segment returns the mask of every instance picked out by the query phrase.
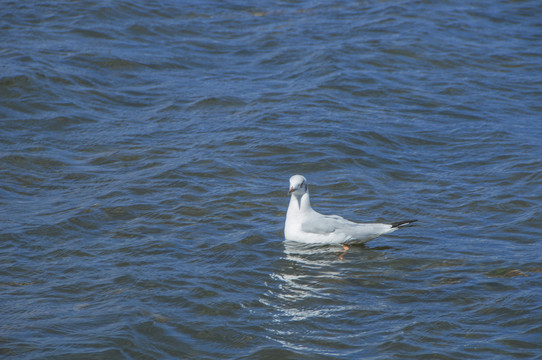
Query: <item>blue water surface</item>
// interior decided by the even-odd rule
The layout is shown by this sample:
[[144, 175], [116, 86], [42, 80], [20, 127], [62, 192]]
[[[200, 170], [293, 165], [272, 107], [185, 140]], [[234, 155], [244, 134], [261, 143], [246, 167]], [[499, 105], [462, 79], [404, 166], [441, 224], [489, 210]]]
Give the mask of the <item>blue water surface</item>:
[[[542, 80], [542, 9], [537, 1], [257, 1], [90, 1], [4, 2], [0, 14], [0, 356], [10, 359], [485, 359], [539, 358], [542, 351], [542, 210]], [[314, 209], [358, 221], [393, 221], [417, 218], [419, 224], [351, 249], [297, 246], [282, 241], [288, 182], [293, 173], [307, 176]]]

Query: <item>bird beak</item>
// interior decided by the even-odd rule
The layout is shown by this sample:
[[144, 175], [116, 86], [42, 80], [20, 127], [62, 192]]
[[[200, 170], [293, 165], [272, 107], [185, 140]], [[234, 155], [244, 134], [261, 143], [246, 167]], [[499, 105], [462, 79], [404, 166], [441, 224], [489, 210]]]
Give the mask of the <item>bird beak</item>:
[[296, 190], [292, 187], [290, 187], [288, 193], [289, 194], [290, 194]]

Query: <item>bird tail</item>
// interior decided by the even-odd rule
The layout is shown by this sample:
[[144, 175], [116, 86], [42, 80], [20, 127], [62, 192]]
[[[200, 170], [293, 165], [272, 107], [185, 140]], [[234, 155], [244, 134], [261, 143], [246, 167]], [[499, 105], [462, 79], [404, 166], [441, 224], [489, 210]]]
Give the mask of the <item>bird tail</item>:
[[417, 221], [419, 221], [415, 219], [413, 220], [402, 221], [391, 223], [392, 228], [400, 228], [414, 226], [413, 223]]

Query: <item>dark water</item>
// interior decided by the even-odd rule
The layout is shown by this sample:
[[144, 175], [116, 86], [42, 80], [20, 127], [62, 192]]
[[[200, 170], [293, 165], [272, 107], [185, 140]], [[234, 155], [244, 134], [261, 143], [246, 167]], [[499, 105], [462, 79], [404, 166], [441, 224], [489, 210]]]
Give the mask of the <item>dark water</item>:
[[[0, 356], [11, 359], [340, 359], [521, 359], [542, 357], [542, 7], [538, 1], [261, 1], [249, 6], [240, 1], [134, 1], [2, 2], [0, 9], [0, 229]], [[289, 177], [300, 172], [310, 181], [314, 208], [358, 221], [392, 221], [418, 217], [420, 224], [349, 250], [341, 261], [337, 248], [304, 248], [285, 246], [282, 235]]]

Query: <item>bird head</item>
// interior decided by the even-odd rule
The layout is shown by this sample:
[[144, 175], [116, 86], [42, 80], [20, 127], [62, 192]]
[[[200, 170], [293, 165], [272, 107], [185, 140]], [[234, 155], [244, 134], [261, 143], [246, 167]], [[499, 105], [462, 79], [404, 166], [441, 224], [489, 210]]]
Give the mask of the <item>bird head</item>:
[[308, 192], [308, 187], [307, 180], [301, 175], [295, 175], [290, 178], [290, 181], [289, 194], [293, 194], [297, 196], [300, 196]]

